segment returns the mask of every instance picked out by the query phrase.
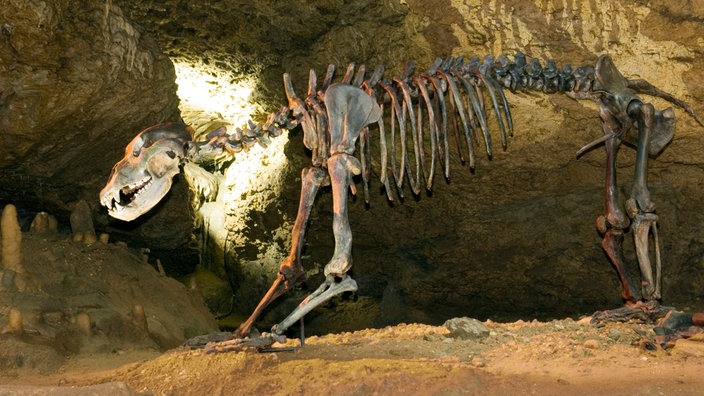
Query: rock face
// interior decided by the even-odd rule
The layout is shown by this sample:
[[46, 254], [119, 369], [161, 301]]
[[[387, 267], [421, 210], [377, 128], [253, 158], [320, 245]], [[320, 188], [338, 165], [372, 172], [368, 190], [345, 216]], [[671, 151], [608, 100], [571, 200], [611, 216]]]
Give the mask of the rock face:
[[[108, 1], [87, 4], [61, 1], [32, 2], [9, 0], [3, 4], [0, 14], [2, 34], [0, 38], [0, 131], [0, 201], [14, 203], [27, 210], [46, 210], [66, 221], [74, 203], [83, 199], [98, 213], [97, 195], [113, 164], [120, 158], [126, 143], [143, 128], [159, 122], [178, 118], [178, 103], [173, 66], [150, 36], [141, 32], [138, 26], [125, 18], [120, 8]], [[161, 232], [163, 239], [176, 246], [188, 240], [189, 229], [187, 217], [179, 235], [173, 227]], [[181, 202], [186, 204], [186, 194], [181, 193]]]
[[[21, 251], [26, 267], [25, 274], [16, 274], [7, 267], [0, 266], [0, 345], [2, 352], [0, 366], [5, 374], [28, 368], [43, 374], [51, 373], [79, 355], [90, 356], [97, 362], [104, 356], [127, 351], [142, 351], [148, 353], [176, 348], [190, 338], [217, 331], [217, 323], [199, 295], [172, 278], [161, 275], [138, 255], [125, 246], [96, 242], [90, 245], [73, 241], [69, 234], [43, 232], [39, 234], [24, 232]], [[2, 244], [6, 242], [6, 235], [2, 235]], [[5, 282], [14, 277], [14, 284]]]
[[[437, 56], [523, 53], [542, 60], [553, 58], [558, 64], [593, 65], [598, 55], [609, 52], [624, 76], [646, 79], [704, 112], [704, 61], [702, 44], [704, 8], [696, 2], [637, 2], [597, 0], [588, 2], [550, 1], [415, 0], [380, 2], [326, 0], [277, 2], [211, 1], [207, 5], [171, 0], [133, 2], [117, 0], [87, 7], [48, 0], [45, 7], [12, 0], [3, 12], [0, 54], [0, 116], [3, 155], [0, 164], [0, 199], [63, 208], [82, 197], [92, 204], [110, 166], [119, 158], [125, 143], [144, 126], [177, 115], [172, 70], [148, 36], [152, 34], [168, 56], [205, 60], [242, 73], [261, 72], [257, 95], [272, 106], [282, 104], [281, 73], [288, 70], [301, 91], [305, 85], [309, 66], [321, 73], [329, 62], [343, 69], [348, 61], [385, 66], [390, 77], [413, 58], [421, 71]], [[350, 220], [354, 236], [354, 276], [360, 284], [359, 296], [374, 300], [377, 313], [368, 323], [380, 325], [411, 320], [440, 323], [449, 317], [506, 318], [576, 315], [619, 305], [618, 280], [601, 250], [593, 221], [603, 210], [603, 153], [597, 149], [576, 160], [575, 151], [602, 134], [598, 113], [592, 104], [557, 95], [518, 93], [508, 95], [517, 128], [506, 152], [496, 152], [492, 161], [480, 160], [475, 175], [456, 163], [451, 183], [438, 183], [432, 194], [389, 206], [377, 186], [369, 208], [360, 199], [351, 204]], [[664, 264], [664, 300], [674, 305], [701, 304], [700, 288], [704, 281], [704, 249], [702, 189], [703, 128], [678, 109], [677, 134], [663, 154], [650, 162], [650, 190], [658, 208]], [[229, 249], [226, 257], [239, 311], [250, 311], [275, 273], [268, 267], [243, 265], [259, 261], [274, 233], [296, 215], [300, 168], [310, 163], [295, 131], [287, 150], [292, 170], [283, 191], [271, 194], [265, 212], [253, 214], [238, 245]], [[173, 251], [182, 245], [193, 219], [185, 208], [185, 183], [177, 183], [171, 200], [135, 225], [117, 225], [99, 217], [95, 227], [117, 229], [156, 250]], [[312, 215], [304, 262], [314, 285], [332, 252], [330, 195], [323, 191]], [[618, 174], [624, 199], [628, 195], [634, 162], [632, 149], [622, 148]], [[331, 319], [321, 313], [320, 323]]]

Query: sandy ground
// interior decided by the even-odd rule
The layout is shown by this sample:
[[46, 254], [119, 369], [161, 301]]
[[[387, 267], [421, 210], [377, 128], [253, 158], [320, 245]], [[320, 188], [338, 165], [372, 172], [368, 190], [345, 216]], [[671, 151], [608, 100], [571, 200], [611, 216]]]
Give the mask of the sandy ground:
[[[402, 324], [390, 327], [308, 337], [304, 346], [291, 351], [268, 353], [249, 351], [206, 354], [203, 349], [192, 349], [165, 342], [179, 337], [183, 340], [210, 330], [178, 330], [190, 322], [189, 328], [208, 320], [198, 316], [205, 306], [182, 297], [192, 292], [171, 278], [164, 277], [123, 246], [97, 243], [86, 245], [61, 235], [46, 237], [25, 235], [22, 248], [28, 272], [25, 278], [37, 287], [18, 292], [3, 290], [1, 303], [18, 307], [25, 312], [24, 335], [0, 331], [0, 395], [227, 395], [231, 394], [262, 395], [504, 395], [508, 394], [571, 395], [704, 395], [704, 333], [700, 327], [691, 327], [687, 338], [664, 343], [656, 337], [653, 324], [612, 322], [597, 326], [590, 324], [589, 318], [505, 323], [458, 320], [473, 323], [477, 334], [458, 334], [451, 325]], [[148, 334], [135, 339], [134, 319], [128, 314], [134, 301], [142, 303], [149, 314]], [[93, 320], [90, 335], [76, 330], [74, 313], [87, 311]], [[285, 346], [298, 346], [298, 339], [289, 339]], [[0, 316], [0, 328], [5, 325], [5, 308]], [[185, 304], [174, 311], [175, 301]]]
[[[484, 323], [490, 332], [485, 338], [467, 340], [451, 335], [447, 327], [412, 324], [308, 338], [304, 347], [288, 352], [262, 353], [250, 351], [207, 354], [199, 349], [176, 348], [165, 353], [124, 352], [120, 354], [87, 356], [72, 360], [56, 374], [40, 375], [29, 370], [16, 370], [0, 374], [0, 394], [106, 394], [204, 395], [247, 394], [289, 395], [368, 395], [372, 394], [437, 395], [481, 394], [488, 395], [521, 394], [557, 395], [695, 395], [704, 393], [704, 341], [697, 335], [686, 340], [680, 340], [666, 350], [658, 346], [651, 326], [632, 323], [610, 323], [601, 327], [568, 319], [546, 322]], [[287, 345], [297, 345], [299, 340], [288, 340]]]

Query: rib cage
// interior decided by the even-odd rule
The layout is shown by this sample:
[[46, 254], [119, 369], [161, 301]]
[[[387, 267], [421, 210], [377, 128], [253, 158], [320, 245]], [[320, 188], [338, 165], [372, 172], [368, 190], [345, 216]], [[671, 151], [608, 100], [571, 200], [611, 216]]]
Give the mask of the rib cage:
[[[594, 78], [594, 68], [589, 66], [574, 69], [569, 64], [558, 70], [554, 61], [548, 61], [544, 68], [536, 58], [527, 63], [525, 55], [518, 53], [513, 61], [502, 55], [495, 60], [492, 56], [486, 56], [482, 62], [477, 56], [467, 61], [463, 58], [437, 59], [427, 70], [414, 74], [415, 64], [409, 61], [402, 75], [384, 79], [384, 68], [378, 65], [367, 79], [364, 65], [349, 64], [340, 82], [358, 86], [377, 99], [385, 115], [376, 127], [379, 137], [381, 157], [380, 162], [380, 181], [384, 184], [388, 199], [393, 200], [394, 190], [401, 199], [404, 195], [403, 184], [407, 180], [414, 194], [419, 195], [423, 188], [432, 189], [438, 162], [446, 179], [450, 179], [450, 150], [457, 150], [459, 160], [474, 170], [477, 148], [482, 141], [488, 157], [492, 157], [493, 147], [487, 113], [494, 113], [500, 132], [502, 147], [506, 149], [508, 138], [513, 132], [513, 121], [504, 88], [512, 91], [537, 90], [548, 93], [565, 92], [572, 94], [591, 91]], [[333, 80], [335, 65], [329, 65], [321, 86], [317, 88], [317, 77], [314, 71], [310, 71], [307, 96], [305, 100], [307, 114], [302, 114], [303, 118], [309, 117], [317, 132], [317, 141], [313, 150], [313, 165], [323, 165], [328, 155], [326, 137], [327, 115], [324, 108], [324, 93]], [[366, 199], [368, 202], [368, 184], [370, 176], [370, 137], [366, 128], [360, 136], [359, 151]], [[297, 98], [290, 81], [285, 75], [285, 84], [290, 103]]]
[[[548, 93], [563, 92], [575, 97], [591, 92], [594, 81], [594, 67], [586, 66], [573, 69], [568, 63], [559, 69], [554, 61], [549, 60], [544, 67], [537, 59], [528, 60], [524, 54], [518, 52], [512, 61], [503, 54], [495, 59], [490, 55], [483, 57], [438, 59], [426, 70], [414, 74], [416, 67], [414, 61], [409, 61], [402, 75], [385, 78], [383, 66], [377, 66], [367, 78], [365, 65], [349, 64], [340, 82], [360, 87], [377, 100], [385, 114], [377, 125], [380, 147], [380, 181], [384, 184], [388, 200], [394, 200], [394, 190], [399, 197], [404, 198], [403, 185], [407, 179], [413, 193], [419, 195], [423, 188], [432, 189], [438, 162], [446, 179], [450, 179], [450, 150], [456, 150], [459, 160], [475, 169], [476, 149], [482, 141], [488, 158], [492, 156], [493, 147], [488, 118], [488, 114], [494, 114], [500, 133], [502, 147], [506, 149], [508, 138], [513, 132], [513, 120], [504, 90], [517, 91], [533, 90]], [[207, 142], [195, 143], [202, 150], [236, 153], [257, 143], [266, 146], [270, 138], [280, 135], [283, 129], [291, 129], [300, 124], [309, 124], [315, 131], [314, 136], [304, 136], [306, 146], [312, 150], [313, 166], [324, 166], [329, 155], [329, 140], [324, 95], [327, 88], [334, 83], [335, 66], [330, 64], [319, 87], [315, 70], [310, 70], [306, 99], [298, 98], [286, 73], [284, 83], [289, 101], [289, 106], [269, 115], [265, 123], [258, 125], [251, 122], [243, 129], [238, 128], [229, 136], [222, 128], [208, 135]], [[358, 153], [361, 161], [365, 200], [368, 201], [371, 157], [369, 132], [366, 127], [360, 136]], [[288, 117], [292, 110], [294, 119]]]

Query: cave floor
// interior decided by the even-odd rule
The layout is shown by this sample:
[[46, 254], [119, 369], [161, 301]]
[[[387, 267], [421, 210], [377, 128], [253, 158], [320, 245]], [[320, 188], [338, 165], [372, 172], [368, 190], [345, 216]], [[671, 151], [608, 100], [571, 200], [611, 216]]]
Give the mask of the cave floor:
[[[485, 323], [490, 331], [490, 336], [477, 340], [464, 340], [450, 337], [446, 327], [410, 324], [307, 338], [305, 347], [296, 351], [269, 353], [245, 352], [205, 354], [200, 350], [177, 348], [165, 353], [130, 351], [110, 355], [76, 356], [56, 373], [40, 375], [27, 368], [0, 373], [0, 394], [36, 394], [40, 390], [50, 394], [205, 394], [268, 394], [272, 395], [317, 394], [359, 395], [376, 394], [446, 395], [469, 394], [496, 395], [510, 394], [571, 395], [594, 394], [689, 395], [700, 394], [704, 381], [701, 373], [704, 368], [704, 342], [697, 335], [666, 350], [654, 346], [652, 326], [633, 323], [610, 323], [600, 327], [590, 325], [584, 320], [565, 319], [546, 322]], [[298, 340], [289, 340], [287, 344], [296, 345]]]

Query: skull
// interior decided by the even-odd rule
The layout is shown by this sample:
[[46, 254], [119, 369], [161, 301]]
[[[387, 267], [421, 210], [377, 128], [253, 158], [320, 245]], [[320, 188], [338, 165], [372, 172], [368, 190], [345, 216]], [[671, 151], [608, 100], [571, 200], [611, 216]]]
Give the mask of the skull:
[[150, 210], [166, 195], [172, 184], [172, 179], [180, 170], [180, 164], [186, 159], [187, 153], [186, 144], [192, 140], [193, 128], [181, 123], [170, 123], [153, 126], [141, 132], [126, 146], [124, 158], [117, 163], [113, 168], [106, 186], [100, 192], [100, 203], [107, 208], [110, 216], [125, 221], [132, 221]]

